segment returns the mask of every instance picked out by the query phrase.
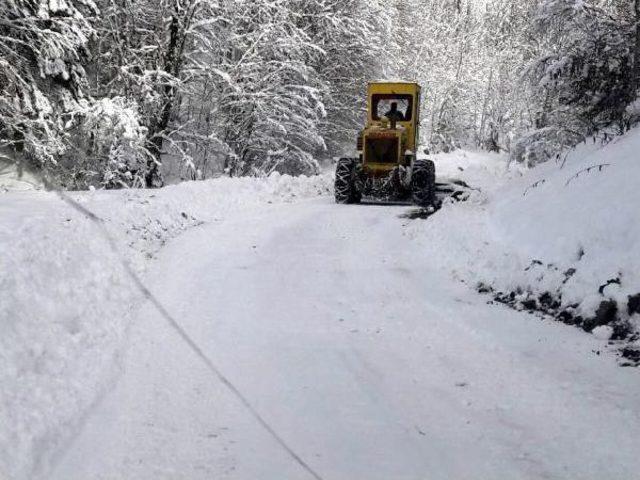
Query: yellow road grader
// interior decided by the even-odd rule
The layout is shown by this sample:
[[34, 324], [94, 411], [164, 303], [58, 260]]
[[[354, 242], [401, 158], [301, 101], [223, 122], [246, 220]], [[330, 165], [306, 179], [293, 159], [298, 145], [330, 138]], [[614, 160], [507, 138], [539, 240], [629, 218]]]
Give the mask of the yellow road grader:
[[420, 85], [412, 82], [373, 82], [368, 84], [367, 99], [367, 119], [365, 128], [359, 133], [357, 140], [358, 158], [340, 158], [336, 166], [335, 181], [335, 199], [337, 203], [359, 203], [363, 197], [374, 197], [378, 199], [396, 201], [410, 201], [415, 204], [424, 207], [436, 206], [437, 200], [434, 162], [417, 158], [420, 117]]

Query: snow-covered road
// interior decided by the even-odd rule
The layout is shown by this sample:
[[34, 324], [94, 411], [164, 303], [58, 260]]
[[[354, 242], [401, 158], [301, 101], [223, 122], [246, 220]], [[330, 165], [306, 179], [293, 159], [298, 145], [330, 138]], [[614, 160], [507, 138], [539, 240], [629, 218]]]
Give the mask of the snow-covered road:
[[[635, 369], [618, 368], [612, 355], [596, 355], [603, 342], [576, 329], [490, 304], [429, 261], [438, 252], [429, 250], [406, 234], [407, 223], [422, 221], [402, 218], [410, 207], [384, 206], [337, 206], [327, 197], [281, 205], [271, 205], [193, 229], [167, 246], [145, 278], [150, 289], [207, 354], [290, 446], [325, 480], [552, 479], [636, 478], [640, 473], [640, 386]], [[82, 430], [58, 460], [51, 479], [187, 479], [288, 480], [311, 478], [280, 447], [181, 340], [151, 305], [144, 305], [136, 315], [118, 384], [87, 415]]]

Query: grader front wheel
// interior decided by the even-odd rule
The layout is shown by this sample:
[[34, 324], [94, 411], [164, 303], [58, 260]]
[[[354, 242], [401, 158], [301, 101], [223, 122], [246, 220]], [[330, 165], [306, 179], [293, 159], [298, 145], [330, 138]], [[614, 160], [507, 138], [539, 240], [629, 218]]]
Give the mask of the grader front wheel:
[[359, 203], [361, 198], [360, 194], [357, 190], [355, 183], [355, 175], [356, 159], [342, 158], [337, 163], [335, 176], [334, 191], [335, 199], [336, 203], [344, 204]]
[[433, 162], [429, 160], [415, 160], [413, 165], [411, 177], [411, 190], [412, 200], [415, 204], [423, 207], [427, 207], [431, 206], [436, 207], [436, 193], [435, 170], [435, 166]]

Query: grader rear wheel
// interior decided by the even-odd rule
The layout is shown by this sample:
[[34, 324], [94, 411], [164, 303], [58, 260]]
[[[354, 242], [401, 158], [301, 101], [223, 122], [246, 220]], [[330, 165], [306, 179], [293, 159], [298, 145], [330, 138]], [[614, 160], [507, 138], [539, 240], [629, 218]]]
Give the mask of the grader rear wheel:
[[411, 194], [413, 203], [420, 206], [425, 207], [431, 206], [436, 207], [436, 193], [435, 170], [435, 166], [433, 162], [429, 160], [415, 160], [413, 165], [411, 177]]

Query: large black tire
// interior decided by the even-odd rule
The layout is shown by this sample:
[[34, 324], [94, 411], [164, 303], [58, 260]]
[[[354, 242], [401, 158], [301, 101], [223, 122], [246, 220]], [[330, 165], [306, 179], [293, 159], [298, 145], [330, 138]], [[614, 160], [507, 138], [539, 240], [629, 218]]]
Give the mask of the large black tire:
[[361, 196], [356, 187], [355, 182], [355, 170], [357, 162], [355, 159], [347, 158], [343, 158], [338, 161], [336, 168], [334, 188], [334, 194], [336, 203], [345, 204], [357, 203], [361, 201]]
[[436, 194], [435, 165], [431, 160], [415, 160], [413, 164], [411, 176], [411, 189], [412, 201], [417, 205], [424, 207], [436, 207]]

